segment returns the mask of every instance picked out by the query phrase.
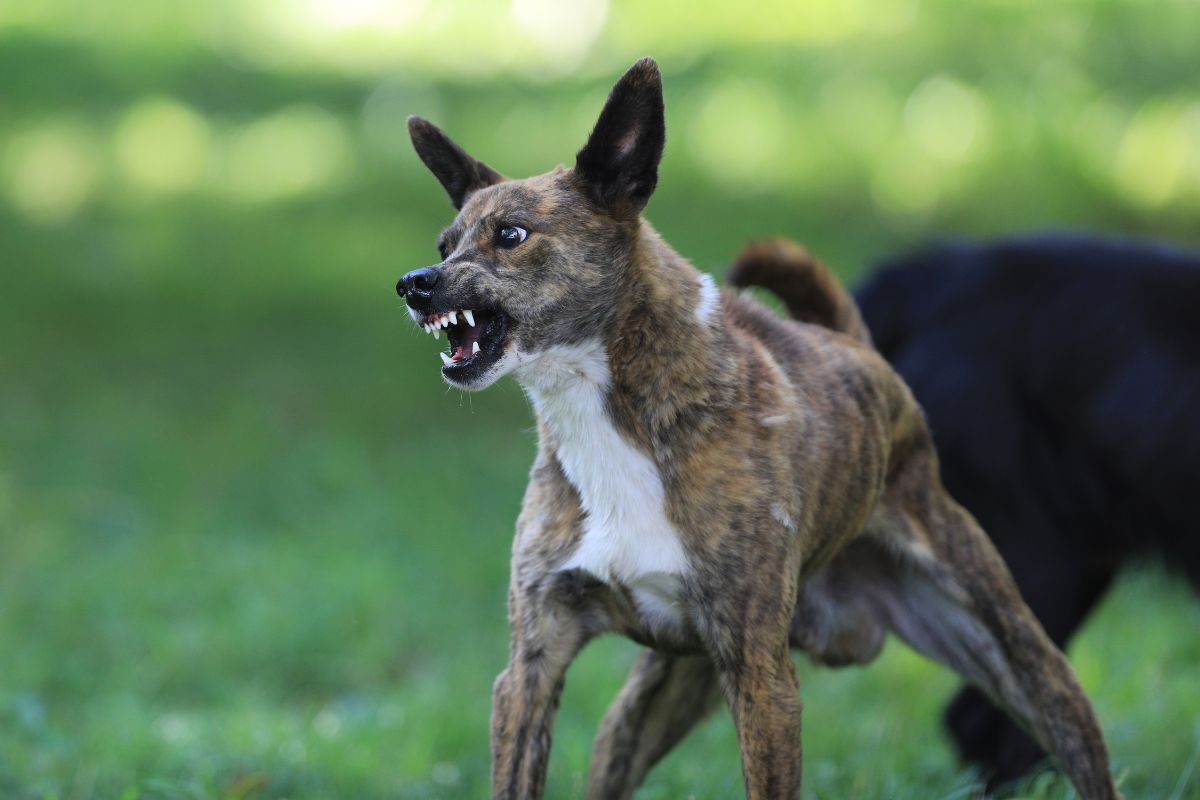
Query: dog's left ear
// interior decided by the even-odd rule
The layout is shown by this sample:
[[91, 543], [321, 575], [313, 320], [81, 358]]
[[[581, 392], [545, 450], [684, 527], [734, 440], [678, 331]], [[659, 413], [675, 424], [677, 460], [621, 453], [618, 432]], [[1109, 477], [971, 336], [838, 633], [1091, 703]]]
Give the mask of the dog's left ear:
[[422, 161], [437, 178], [448, 194], [455, 209], [461, 209], [467, 198], [475, 191], [505, 181], [502, 175], [468, 154], [438, 127], [420, 117], [410, 116], [407, 121], [408, 130], [415, 150]]
[[619, 216], [636, 216], [646, 204], [656, 187], [658, 166], [662, 156], [665, 140], [665, 125], [661, 75], [655, 60], [647, 57], [636, 62], [616, 83], [587, 143], [577, 155], [575, 169], [597, 204]]

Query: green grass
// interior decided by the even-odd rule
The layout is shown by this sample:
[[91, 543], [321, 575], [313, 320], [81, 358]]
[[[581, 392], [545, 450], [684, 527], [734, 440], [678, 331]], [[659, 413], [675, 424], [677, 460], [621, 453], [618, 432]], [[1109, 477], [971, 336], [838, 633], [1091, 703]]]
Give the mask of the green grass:
[[[746, 237], [782, 232], [805, 240], [850, 280], [874, 257], [936, 232], [992, 233], [1055, 224], [1192, 237], [1197, 195], [1185, 182], [1168, 201], [1134, 194], [1110, 172], [1146, 150], [1121, 144], [1121, 125], [1138, 117], [1146, 97], [1183, 109], [1192, 72], [1191, 39], [1178, 19], [1104, 2], [1092, 13], [1059, 7], [1031, 30], [1026, 13], [923, 11], [911, 35], [796, 46], [738, 41], [689, 58], [671, 19], [621, 46], [610, 38], [584, 70], [549, 83], [510, 73], [451, 78], [436, 69], [356, 79], [316, 68], [267, 70], [181, 40], [78, 34], [73, 15], [45, 27], [0, 29], [0, 797], [21, 800], [101, 798], [454, 798], [486, 795], [489, 691], [508, 649], [504, 607], [511, 530], [534, 449], [531, 414], [512, 383], [469, 397], [441, 385], [434, 349], [404, 316], [391, 288], [400, 273], [435, 260], [434, 238], [450, 209], [403, 142], [402, 116], [367, 125], [365, 110], [383, 78], [395, 81], [399, 109], [433, 114], [478, 155], [515, 174], [543, 169], [575, 152], [611, 76], [644, 50], [666, 55], [670, 138], [661, 187], [648, 212], [666, 238], [703, 268], [718, 270]], [[1128, 574], [1082, 635], [1071, 655], [1101, 717], [1127, 798], [1200, 799], [1200, 607], [1182, 586], [1151, 567]], [[804, 702], [805, 798], [966, 798], [976, 781], [959, 768], [939, 730], [938, 712], [957, 684], [947, 673], [892, 643], [870, 668], [830, 672], [799, 661]], [[316, 130], [342, 130], [343, 164], [292, 196], [243, 198], [227, 186], [241, 134], [259, 119], [316, 108]], [[132, 107], [172, 97], [205, 119], [213, 139], [199, 184], [174, 194], [153, 194], [123, 172], [115, 143]], [[733, 75], [784, 97], [781, 171], [732, 183], [713, 163], [702, 98]], [[965, 164], [939, 166], [918, 152], [906, 173], [905, 101], [930, 73], [951, 73], [987, 101], [991, 149]], [[611, 638], [591, 645], [570, 672], [551, 765], [550, 797], [579, 797], [595, 726], [635, 653], [631, 644]], [[741, 793], [736, 743], [727, 713], [705, 724], [652, 774], [639, 798], [726, 798]], [[842, 91], [890, 121], [875, 131], [848, 130]], [[71, 158], [84, 159], [85, 194], [52, 183]], [[1071, 798], [1062, 781], [1044, 775], [1024, 796]], [[1030, 37], [1057, 56], [1048, 71], [1017, 44]], [[924, 189], [917, 206], [895, 196], [897, 173]], [[1111, 123], [1079, 139], [1072, 111]], [[756, 131], [716, 124], [718, 142]], [[1150, 46], [1142, 71], [1121, 66]], [[1085, 81], [1062, 78], [1066, 58]]]
[[[170, 268], [203, 276], [148, 281], [28, 272], [7, 294], [3, 325], [6, 380], [0, 388], [0, 528], [4, 533], [0, 591], [0, 796], [19, 798], [158, 797], [472, 797], [486, 793], [489, 688], [507, 653], [504, 607], [510, 535], [534, 441], [523, 399], [511, 384], [471, 397], [439, 385], [433, 348], [410, 329], [387, 285], [399, 266], [363, 258], [342, 285], [315, 269], [334, 249], [300, 212], [225, 225], [263, 226], [263, 242], [209, 240]], [[1199, 798], [1200, 698], [1193, 683], [1200, 654], [1200, 610], [1183, 588], [1148, 570], [1126, 579], [1090, 625], [1072, 654], [1105, 725], [1117, 771], [1129, 798]], [[938, 729], [938, 711], [956, 684], [950, 675], [894, 644], [870, 668], [829, 672], [800, 662], [805, 704], [806, 798], [964, 797], [974, 779], [959, 771]], [[553, 797], [579, 796], [593, 730], [632, 656], [633, 646], [614, 639], [592, 645], [570, 673], [550, 774]], [[736, 745], [728, 717], [719, 714], [652, 774], [642, 798], [729, 797], [741, 787]], [[71, 249], [66, 261], [87, 260], [92, 235], [66, 242], [37, 234], [12, 246]], [[253, 242], [264, 249], [255, 275], [237, 275], [228, 251]], [[114, 221], [115, 247], [135, 260], [137, 233]], [[1068, 797], [1061, 783], [1031, 789], [1035, 797]]]

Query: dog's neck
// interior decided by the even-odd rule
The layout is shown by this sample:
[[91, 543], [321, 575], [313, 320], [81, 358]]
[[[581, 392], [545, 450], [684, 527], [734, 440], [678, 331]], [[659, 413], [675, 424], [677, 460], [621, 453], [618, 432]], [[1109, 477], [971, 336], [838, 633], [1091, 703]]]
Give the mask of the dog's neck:
[[557, 441], [579, 427], [581, 415], [601, 414], [646, 453], [662, 455], [685, 443], [677, 435], [681, 428], [696, 436], [710, 429], [733, 404], [739, 363], [722, 312], [720, 295], [710, 276], [704, 275], [671, 248], [643, 221], [639, 226], [621, 282], [620, 294], [609, 329], [579, 344], [549, 348], [524, 364], [517, 377], [533, 402], [543, 434]]

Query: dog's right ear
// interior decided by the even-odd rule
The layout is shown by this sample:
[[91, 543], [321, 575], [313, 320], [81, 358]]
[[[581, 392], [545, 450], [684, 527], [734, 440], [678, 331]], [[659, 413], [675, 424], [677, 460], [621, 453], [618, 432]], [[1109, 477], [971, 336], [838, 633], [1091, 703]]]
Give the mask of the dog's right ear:
[[416, 153], [444, 187], [455, 209], [461, 209], [467, 198], [477, 190], [505, 181], [503, 176], [482, 162], [470, 156], [440, 129], [428, 121], [416, 116], [408, 116], [407, 127]]
[[661, 74], [653, 58], [643, 58], [634, 64], [615, 84], [586, 145], [577, 155], [575, 169], [597, 204], [620, 216], [636, 216], [647, 203], [656, 186], [658, 168], [665, 142], [665, 124]]

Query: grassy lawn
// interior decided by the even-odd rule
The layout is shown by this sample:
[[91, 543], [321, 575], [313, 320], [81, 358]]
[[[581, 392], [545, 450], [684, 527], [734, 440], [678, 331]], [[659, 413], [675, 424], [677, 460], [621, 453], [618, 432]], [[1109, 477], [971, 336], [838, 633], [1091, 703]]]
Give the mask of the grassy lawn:
[[[523, 399], [513, 384], [468, 397], [440, 386], [433, 349], [403, 318], [387, 284], [400, 266], [368, 256], [342, 285], [310, 264], [337, 257], [317, 244], [333, 237], [300, 214], [270, 220], [296, 236], [274, 235], [260, 267], [235, 254], [245, 241], [211, 235], [177, 247], [182, 256], [159, 285], [84, 270], [26, 275], [8, 291], [2, 318], [5, 380], [0, 390], [0, 524], [4, 533], [0, 585], [0, 796], [19, 798], [156, 797], [474, 797], [486, 793], [489, 688], [506, 655], [504, 599], [509, 539], [534, 441]], [[1094, 695], [1128, 798], [1199, 798], [1200, 697], [1194, 679], [1200, 656], [1200, 610], [1184, 589], [1151, 569], [1131, 575], [1106, 603], [1072, 653], [1086, 688]], [[938, 709], [956, 685], [949, 674], [894, 644], [870, 668], [831, 672], [800, 663], [805, 702], [806, 797], [967, 797], [974, 780], [958, 770], [938, 727]], [[629, 643], [608, 639], [591, 646], [569, 676], [551, 769], [552, 796], [579, 796], [594, 728], [633, 655]], [[641, 797], [733, 797], [741, 789], [736, 744], [728, 717], [720, 714], [653, 773]], [[31, 250], [74, 247], [66, 262], [104, 258], [92, 233], [71, 241], [17, 240]], [[1052, 781], [1030, 790], [1035, 797], [1070, 796]]]
[[[408, 72], [393, 80], [347, 76], [330, 69], [271, 70], [166, 39], [142, 48], [133, 37], [86, 42], [71, 31], [0, 26], [0, 799], [183, 798], [461, 798], [487, 795], [489, 690], [508, 650], [504, 606], [512, 527], [535, 446], [531, 415], [514, 383], [468, 397], [441, 385], [434, 346], [410, 324], [391, 288], [401, 272], [435, 261], [434, 237], [451, 210], [407, 148], [401, 121], [409, 110], [433, 116], [485, 160], [514, 175], [547, 169], [579, 147], [610, 79], [643, 48], [667, 53], [669, 146], [661, 187], [647, 213], [666, 238], [703, 268], [717, 272], [746, 237], [782, 232], [805, 240], [852, 281], [872, 258], [936, 232], [991, 233], [1061, 224], [1193, 238], [1200, 193], [1184, 181], [1162, 197], [1140, 178], [1144, 152], [1174, 152], [1162, 119], [1187, 118], [1194, 41], [1172, 13], [1133, 16], [1122, 4], [1101, 3], [1077, 37], [1063, 9], [1031, 32], [1020, 14], [983, 11], [979, 28], [950, 8], [920, 35], [795, 49], [735, 42], [688, 61], [663, 20], [660, 33], [563, 80]], [[1183, 586], [1152, 565], [1127, 574], [1070, 653], [1102, 719], [1123, 791], [1129, 799], [1200, 800], [1200, 606]], [[969, 798], [977, 781], [957, 765], [938, 725], [953, 677], [892, 643], [869, 668], [831, 671], [798, 661], [805, 704], [805, 798]], [[581, 797], [592, 734], [636, 650], [611, 638], [591, 645], [571, 671], [559, 719], [549, 781], [551, 798]], [[739, 797], [738, 751], [728, 714], [717, 714], [649, 776], [641, 799]], [[921, 137], [923, 107], [985, 103], [988, 148], [955, 165], [924, 152], [907, 162], [905, 136]], [[757, 140], [783, 167], [735, 153], [732, 175], [719, 157], [722, 139], [755, 135], [703, 101], [715, 84], [752, 117], [775, 113], [776, 131]], [[140, 162], [139, 134], [174, 130], [166, 162]], [[1072, 62], [1038, 66], [1015, 47], [1027, 34]], [[1064, 782], [1042, 775], [1022, 796], [1072, 798]], [[730, 75], [795, 101], [781, 108], [728, 82]], [[1067, 108], [1108, 124], [1079, 136]], [[1155, 56], [1141, 73], [1120, 66], [1148, 46]], [[198, 146], [206, 153], [197, 174], [181, 171]], [[1144, 119], [1142, 97], [1165, 97]], [[927, 84], [940, 70], [959, 77]]]

